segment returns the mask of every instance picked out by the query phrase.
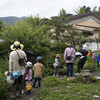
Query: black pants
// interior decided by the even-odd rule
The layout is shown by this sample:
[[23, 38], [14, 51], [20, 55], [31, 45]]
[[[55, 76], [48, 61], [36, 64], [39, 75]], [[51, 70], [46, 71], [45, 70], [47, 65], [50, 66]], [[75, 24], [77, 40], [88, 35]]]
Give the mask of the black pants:
[[78, 66], [78, 72], [80, 73], [81, 70], [83, 70], [83, 67], [87, 59], [86, 55], [84, 58], [80, 59], [77, 66]]

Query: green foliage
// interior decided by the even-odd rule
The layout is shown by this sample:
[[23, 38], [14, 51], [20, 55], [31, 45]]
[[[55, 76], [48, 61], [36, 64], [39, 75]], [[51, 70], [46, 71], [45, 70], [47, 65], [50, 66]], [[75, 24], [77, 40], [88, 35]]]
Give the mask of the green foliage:
[[79, 8], [75, 10], [76, 14], [82, 14], [90, 12], [95, 12], [99, 14], [100, 16], [100, 7], [95, 6], [95, 8], [94, 6], [92, 10], [88, 5], [88, 7], [84, 6], [81, 7], [79, 7]]
[[82, 14], [86, 13], [91, 12], [91, 8], [90, 7], [82, 6], [83, 7], [78, 7], [80, 8], [75, 10], [75, 12], [78, 14]]
[[2, 99], [6, 96], [9, 91], [10, 87], [10, 84], [7, 83], [5, 77], [1, 72], [0, 74], [0, 99]]
[[13, 25], [11, 26], [9, 26], [0, 34], [3, 39], [5, 40], [4, 43], [5, 46], [3, 46], [7, 48], [4, 48], [4, 52], [5, 51], [7, 50], [7, 54], [11, 51], [9, 47], [10, 47], [11, 44], [13, 44], [13, 42], [17, 40], [21, 42], [20, 43], [24, 44], [24, 50], [32, 50], [34, 52], [34, 56], [36, 57], [40, 55], [41, 57], [42, 55], [45, 66], [48, 66], [48, 59], [50, 59], [53, 57], [49, 55], [52, 55], [52, 52], [50, 50], [51, 45], [50, 38], [51, 40], [50, 35], [50, 27], [47, 25], [45, 25], [41, 24], [41, 23], [40, 19], [35, 17], [35, 18], [30, 17], [32, 18], [23, 21], [17, 22]]
[[42, 82], [43, 87], [41, 89], [38, 94], [38, 97], [35, 97], [31, 100], [93, 100], [91, 99], [95, 100], [99, 100], [100, 98], [100, 96], [98, 99], [96, 98], [91, 97], [94, 95], [99, 95], [100, 91], [99, 87], [98, 89], [100, 83], [99, 81], [94, 83], [85, 84], [80, 81], [78, 81], [82, 79], [82, 77], [77, 81], [75, 82], [76, 79], [75, 79], [73, 84], [73, 81], [68, 81], [67, 78], [61, 78], [51, 77], [47, 77], [43, 79]]
[[57, 85], [57, 86], [62, 82], [60, 80], [53, 76], [49, 76], [43, 79], [44, 84], [43, 82], [43, 84], [48, 87], [54, 86]]
[[[43, 72], [43, 76], [48, 76], [53, 75], [54, 71], [54, 69], [50, 67], [46, 67]], [[53, 65], [52, 66], [53, 68]]]
[[8, 70], [9, 66], [8, 67], [9, 63], [8, 65], [9, 62], [8, 59], [4, 58], [6, 59], [0, 59], [0, 72], [4, 73], [4, 72]]

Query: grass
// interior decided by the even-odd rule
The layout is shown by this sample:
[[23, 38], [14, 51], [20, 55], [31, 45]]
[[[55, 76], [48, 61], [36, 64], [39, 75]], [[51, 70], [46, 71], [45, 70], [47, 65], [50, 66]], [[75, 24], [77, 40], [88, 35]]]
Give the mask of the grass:
[[76, 77], [75, 80], [69, 81], [68, 82], [67, 78], [57, 78], [52, 76], [50, 77], [51, 76], [44, 78], [42, 81], [42, 87], [39, 91], [38, 96], [36, 99], [35, 97], [31, 100], [100, 100], [100, 97], [97, 98], [94, 98], [93, 95], [98, 95], [100, 96], [100, 81], [96, 81], [94, 82], [90, 80], [87, 80], [91, 82], [85, 82], [85, 83], [81, 81], [78, 81], [78, 80]]

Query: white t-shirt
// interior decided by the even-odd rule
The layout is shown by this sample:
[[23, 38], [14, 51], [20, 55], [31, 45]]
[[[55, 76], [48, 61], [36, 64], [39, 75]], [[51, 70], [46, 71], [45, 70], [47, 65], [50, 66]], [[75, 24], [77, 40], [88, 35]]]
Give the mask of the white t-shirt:
[[85, 43], [83, 46], [83, 50], [84, 49], [88, 51], [88, 47]]

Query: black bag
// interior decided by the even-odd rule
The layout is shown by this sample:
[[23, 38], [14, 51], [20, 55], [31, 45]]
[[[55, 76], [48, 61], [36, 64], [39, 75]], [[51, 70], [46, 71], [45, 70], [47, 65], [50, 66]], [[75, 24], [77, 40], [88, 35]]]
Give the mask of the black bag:
[[71, 60], [71, 56], [67, 56], [66, 60], [67, 58], [67, 60]]
[[25, 66], [27, 62], [25, 58], [20, 58], [20, 57], [17, 51], [16, 51], [19, 57], [18, 62], [20, 66]]
[[26, 59], [24, 58], [19, 58], [18, 62], [20, 66], [25, 66], [26, 64]]

